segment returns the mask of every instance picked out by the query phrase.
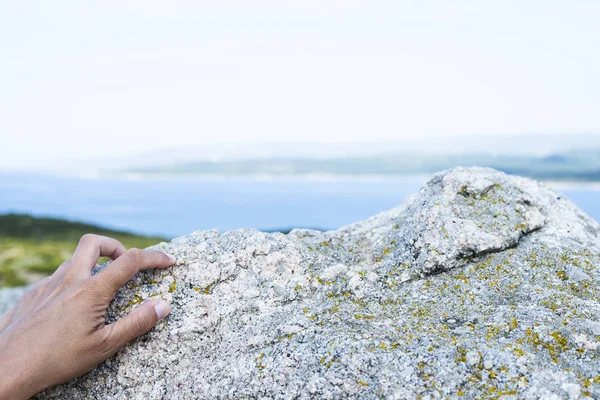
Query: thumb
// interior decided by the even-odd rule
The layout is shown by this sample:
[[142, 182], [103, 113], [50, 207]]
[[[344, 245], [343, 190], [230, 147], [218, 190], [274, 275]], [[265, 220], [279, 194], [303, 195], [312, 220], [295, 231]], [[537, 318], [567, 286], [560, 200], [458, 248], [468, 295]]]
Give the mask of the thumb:
[[152, 300], [141, 305], [124, 317], [108, 326], [110, 332], [111, 342], [115, 347], [114, 351], [119, 349], [132, 340], [150, 331], [158, 322], [169, 314], [170, 308], [168, 304], [163, 300]]

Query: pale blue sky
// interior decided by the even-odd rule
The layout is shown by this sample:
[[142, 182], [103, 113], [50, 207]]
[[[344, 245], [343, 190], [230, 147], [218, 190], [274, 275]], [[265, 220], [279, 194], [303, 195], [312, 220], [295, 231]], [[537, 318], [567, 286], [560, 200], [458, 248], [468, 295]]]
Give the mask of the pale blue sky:
[[4, 168], [79, 158], [129, 155], [167, 146], [201, 146], [205, 143], [269, 140], [352, 142], [367, 140], [395, 140], [413, 136], [483, 135], [527, 133], [600, 133], [600, 1], [332, 1], [320, 0], [284, 1], [146, 1], [97, 1], [5, 1], [0, 3], [0, 167]]

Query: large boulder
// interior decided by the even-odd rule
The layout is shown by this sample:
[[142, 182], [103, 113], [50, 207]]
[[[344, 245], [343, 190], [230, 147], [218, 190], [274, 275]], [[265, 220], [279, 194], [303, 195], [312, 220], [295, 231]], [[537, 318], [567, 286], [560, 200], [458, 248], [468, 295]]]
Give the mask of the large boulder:
[[200, 231], [154, 247], [178, 256], [177, 266], [163, 271], [143, 272], [119, 292], [108, 313], [109, 323], [126, 314], [142, 302], [154, 297], [164, 297], [172, 303], [172, 314], [154, 329], [85, 376], [40, 394], [39, 398], [155, 399], [232, 398], [294, 399], [319, 398], [425, 399], [430, 398], [600, 398], [600, 252], [599, 225], [564, 197], [534, 181], [482, 168], [460, 168], [435, 175], [420, 191], [398, 207], [336, 231], [295, 230], [287, 235], [246, 229], [226, 232]]

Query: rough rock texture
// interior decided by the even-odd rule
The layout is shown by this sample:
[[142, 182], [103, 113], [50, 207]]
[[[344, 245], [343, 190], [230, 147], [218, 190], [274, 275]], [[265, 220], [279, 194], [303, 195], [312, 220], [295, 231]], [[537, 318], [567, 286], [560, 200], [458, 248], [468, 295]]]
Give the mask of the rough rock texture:
[[435, 175], [420, 192], [396, 208], [337, 231], [296, 230], [288, 235], [241, 230], [227, 232], [201, 231], [155, 247], [178, 256], [177, 266], [166, 271], [141, 273], [118, 294], [107, 315], [112, 322], [146, 300], [159, 295], [172, 301], [172, 314], [152, 332], [128, 346], [115, 357], [83, 377], [39, 395], [42, 399], [112, 398], [125, 399], [260, 398], [264, 399], [345, 398], [429, 399], [438, 398], [600, 398], [600, 250], [599, 225], [562, 196], [533, 181], [481, 168], [461, 168]]

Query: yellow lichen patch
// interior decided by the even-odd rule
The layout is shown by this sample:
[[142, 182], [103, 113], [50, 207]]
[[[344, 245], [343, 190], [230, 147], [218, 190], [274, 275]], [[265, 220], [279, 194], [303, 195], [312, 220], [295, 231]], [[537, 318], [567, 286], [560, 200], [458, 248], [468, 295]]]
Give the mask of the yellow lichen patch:
[[265, 366], [260, 360], [262, 360], [266, 354], [262, 353], [260, 355], [254, 358], [254, 360], [257, 364], [257, 367], [261, 374], [262, 374], [262, 370], [266, 367]]
[[370, 320], [374, 319], [374, 316], [370, 315], [366, 315], [356, 314], [354, 316], [355, 319], [360, 320]]
[[460, 354], [455, 358], [455, 362], [459, 363], [460, 362], [466, 363], [466, 350], [461, 347], [458, 347], [456, 351]]
[[173, 293], [177, 288], [177, 284], [176, 281], [174, 281], [170, 284], [169, 289], [169, 293]]
[[128, 302], [127, 307], [132, 307], [132, 306], [140, 304], [143, 300], [139, 295], [134, 295], [133, 299]]
[[561, 349], [566, 349], [567, 342], [567, 338], [557, 331], [555, 331], [550, 334], [555, 340], [557, 342]]
[[212, 289], [215, 283], [214, 282], [205, 287], [202, 291], [203, 294], [207, 294], [207, 295], [212, 293]]
[[557, 276], [563, 281], [565, 281], [569, 279], [567, 273], [563, 270], [561, 270], [557, 272]]

